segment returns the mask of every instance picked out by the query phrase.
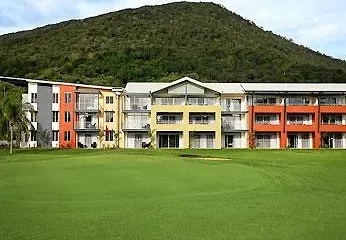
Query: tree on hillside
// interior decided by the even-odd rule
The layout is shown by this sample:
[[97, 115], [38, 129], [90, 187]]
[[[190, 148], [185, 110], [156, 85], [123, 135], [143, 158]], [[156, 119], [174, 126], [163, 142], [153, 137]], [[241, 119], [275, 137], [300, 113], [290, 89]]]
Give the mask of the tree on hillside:
[[26, 112], [33, 110], [31, 104], [22, 102], [21, 99], [8, 97], [4, 94], [0, 99], [0, 136], [4, 139], [8, 140], [10, 144], [10, 152], [12, 155], [13, 147], [13, 139], [21, 140], [23, 137], [28, 141], [30, 130], [32, 126], [31, 122], [27, 119]]

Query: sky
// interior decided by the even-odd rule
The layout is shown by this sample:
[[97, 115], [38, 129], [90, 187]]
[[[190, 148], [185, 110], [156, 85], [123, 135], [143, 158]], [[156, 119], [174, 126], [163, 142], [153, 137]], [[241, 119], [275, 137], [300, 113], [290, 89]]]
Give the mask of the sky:
[[[342, 0], [289, 0], [285, 1], [271, 0], [208, 0], [222, 5], [228, 9], [256, 23], [257, 26], [285, 37], [291, 39], [296, 43], [303, 45], [327, 55], [346, 60], [346, 1]], [[127, 8], [134, 8], [146, 5], [155, 5], [173, 2], [166, 0], [57, 0], [0, 0], [0, 35], [23, 30], [29, 30], [37, 27], [72, 19], [80, 19]], [[201, 2], [197, 1], [190, 0], [192, 2]]]

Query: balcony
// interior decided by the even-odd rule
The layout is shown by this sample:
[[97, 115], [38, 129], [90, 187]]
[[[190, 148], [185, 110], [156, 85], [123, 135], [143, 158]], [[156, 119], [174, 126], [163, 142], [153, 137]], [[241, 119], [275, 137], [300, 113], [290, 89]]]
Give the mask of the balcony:
[[76, 108], [75, 106], [76, 112], [88, 112], [93, 113], [93, 112], [95, 113], [99, 111], [99, 108], [98, 103], [91, 104], [81, 103], [76, 103]]
[[238, 122], [222, 122], [222, 127], [221, 125], [222, 132], [230, 132], [243, 131], [247, 131], [245, 124], [246, 123]]
[[189, 123], [192, 124], [198, 124], [202, 125], [213, 124], [215, 123], [215, 114], [205, 114], [201, 113], [199, 114], [193, 113], [195, 114], [190, 114], [189, 119]]
[[98, 122], [86, 122], [79, 121], [75, 122], [75, 123], [74, 127], [76, 131], [99, 131], [99, 127]]
[[163, 113], [157, 113], [156, 123], [159, 124], [181, 124], [182, 122], [182, 118], [183, 114], [181, 113], [177, 114]]
[[124, 111], [143, 112], [149, 112], [151, 104], [150, 105], [150, 100], [149, 98], [135, 97], [127, 97], [129, 98], [125, 99], [125, 103], [123, 109]]
[[187, 105], [191, 105], [204, 106], [212, 106], [220, 104], [217, 98], [211, 98], [195, 97], [189, 97], [187, 103]]
[[128, 122], [124, 122], [122, 126], [122, 130], [124, 131], [131, 132], [137, 132], [141, 131], [146, 132], [150, 131], [150, 124], [146, 122], [135, 122], [130, 123]]

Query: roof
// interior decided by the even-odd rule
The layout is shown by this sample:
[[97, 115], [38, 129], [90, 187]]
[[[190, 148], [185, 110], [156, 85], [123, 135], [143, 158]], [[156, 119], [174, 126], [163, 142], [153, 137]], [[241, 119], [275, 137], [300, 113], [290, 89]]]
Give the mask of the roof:
[[333, 83], [335, 84], [327, 83], [309, 83], [311, 84], [305, 83], [242, 83], [243, 89], [244, 87], [245, 92], [346, 92], [346, 84], [340, 83]]
[[74, 83], [58, 82], [54, 81], [42, 80], [30, 79], [22, 78], [8, 77], [0, 76], [0, 79], [14, 80], [17, 81], [22, 82], [47, 84], [54, 85], [64, 85], [80, 87], [91, 88], [101, 89], [108, 90], [112, 90], [113, 88], [114, 87], [101, 86], [95, 85], [91, 85]]

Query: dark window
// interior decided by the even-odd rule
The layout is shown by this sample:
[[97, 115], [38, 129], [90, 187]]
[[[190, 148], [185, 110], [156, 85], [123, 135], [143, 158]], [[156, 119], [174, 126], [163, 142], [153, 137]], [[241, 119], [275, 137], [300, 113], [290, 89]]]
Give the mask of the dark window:
[[113, 104], [114, 98], [113, 100], [113, 96], [106, 96], [106, 104]]
[[52, 134], [52, 141], [59, 141], [59, 131], [53, 131]]
[[114, 139], [114, 131], [106, 131], [106, 141], [113, 141]]
[[64, 95], [65, 99], [65, 103], [71, 103], [72, 101], [72, 93], [68, 92], [67, 91]]
[[53, 122], [59, 122], [59, 112], [58, 111], [54, 111], [52, 112], [53, 118]]
[[64, 141], [70, 141], [71, 136], [70, 135], [70, 131], [65, 131], [64, 134]]
[[105, 112], [106, 114], [106, 122], [113, 122], [113, 114], [114, 116], [113, 112]]
[[65, 122], [70, 122], [71, 120], [71, 113], [68, 111], [66, 111], [64, 116]]
[[32, 130], [30, 134], [30, 137], [31, 141], [36, 141], [36, 135], [37, 131], [36, 130]]
[[37, 122], [37, 112], [36, 111], [32, 111], [31, 114], [31, 122]]
[[59, 103], [59, 94], [57, 93], [53, 93], [53, 103]]
[[37, 103], [37, 93], [31, 93], [31, 103]]

